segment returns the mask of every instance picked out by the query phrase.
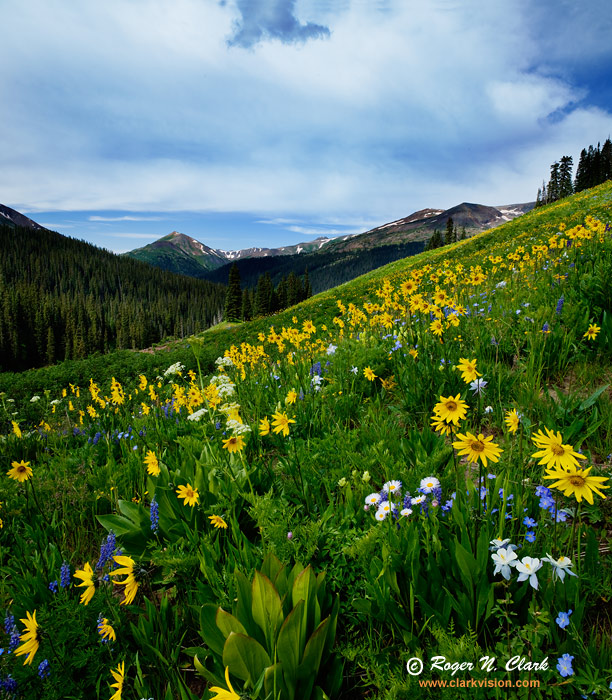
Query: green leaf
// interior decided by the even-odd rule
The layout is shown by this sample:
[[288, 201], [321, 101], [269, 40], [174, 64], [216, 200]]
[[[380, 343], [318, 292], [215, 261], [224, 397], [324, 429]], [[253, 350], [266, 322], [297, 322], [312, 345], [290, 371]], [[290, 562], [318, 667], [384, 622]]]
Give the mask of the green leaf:
[[606, 384], [598, 389], [580, 404], [578, 410], [582, 411], [593, 406], [598, 399], [603, 393], [610, 385]]
[[330, 618], [328, 617], [320, 623], [320, 624], [310, 637], [306, 645], [303, 657], [302, 662], [298, 668], [298, 679], [300, 682], [300, 693], [302, 698], [309, 698], [313, 687], [319, 672], [323, 650], [324, 649], [330, 622]]
[[280, 598], [274, 586], [268, 577], [256, 571], [252, 585], [252, 613], [254, 621], [264, 633], [268, 650], [272, 650], [274, 647], [278, 630], [283, 620], [282, 606]]
[[217, 610], [215, 620], [217, 626], [224, 638], [227, 638], [232, 632], [248, 636], [246, 630], [240, 621], [232, 615], [219, 607]]
[[305, 630], [303, 630], [303, 610], [305, 603], [301, 599], [285, 620], [279, 632], [277, 646], [277, 653], [279, 661], [283, 664], [284, 676], [290, 693], [295, 693], [297, 678], [297, 670], [301, 661], [304, 650]]
[[216, 622], [217, 606], [212, 604], [207, 604], [202, 606], [199, 617], [200, 619], [200, 635], [204, 642], [217, 656], [221, 656], [223, 652], [223, 648], [225, 641], [225, 637], [218, 628]]
[[228, 666], [232, 674], [244, 681], [254, 685], [266, 667], [270, 666], [271, 662], [266, 650], [253, 638], [240, 634], [230, 633], [224, 645], [222, 658], [224, 666]]

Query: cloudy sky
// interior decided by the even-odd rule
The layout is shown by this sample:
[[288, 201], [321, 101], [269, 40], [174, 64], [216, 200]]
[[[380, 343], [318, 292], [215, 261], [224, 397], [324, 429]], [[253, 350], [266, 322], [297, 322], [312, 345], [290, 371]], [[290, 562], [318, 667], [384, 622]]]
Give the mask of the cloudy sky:
[[552, 162], [567, 154], [577, 159], [582, 148], [612, 135], [612, 5], [606, 0], [175, 0], [1, 0], [0, 85], [0, 203], [22, 211], [47, 227], [119, 252], [141, 246], [176, 229], [219, 249], [290, 244], [319, 235], [362, 231], [425, 207], [446, 208], [464, 201], [495, 205], [531, 201]]

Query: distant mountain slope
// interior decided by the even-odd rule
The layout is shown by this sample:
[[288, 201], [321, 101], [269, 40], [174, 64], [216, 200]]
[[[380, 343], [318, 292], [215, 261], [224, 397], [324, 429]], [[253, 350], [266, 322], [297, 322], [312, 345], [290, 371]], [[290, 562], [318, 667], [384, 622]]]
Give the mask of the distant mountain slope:
[[336, 239], [327, 246], [326, 252], [337, 252], [361, 249], [370, 249], [383, 245], [400, 244], [413, 241], [427, 241], [436, 229], [444, 232], [448, 219], [452, 218], [455, 226], [460, 230], [464, 227], [469, 235], [495, 227], [513, 219], [534, 208], [535, 202], [494, 207], [464, 202], [447, 210], [425, 209], [414, 213], [407, 217], [391, 222], [354, 236]]
[[322, 237], [303, 243], [276, 248], [253, 247], [236, 251], [226, 251], [218, 249], [213, 249], [193, 238], [184, 234], [175, 231], [152, 243], [124, 254], [128, 256], [170, 271], [200, 278], [207, 277], [207, 273], [232, 262], [247, 259], [255, 259], [294, 255], [318, 251], [327, 243], [333, 239]]
[[[468, 203], [463, 203], [447, 210], [435, 209], [425, 209], [415, 212], [409, 216], [380, 226], [360, 234], [352, 234], [336, 238], [319, 237], [311, 241], [277, 248], [256, 247], [234, 251], [227, 251], [211, 248], [193, 238], [175, 231], [143, 247], [124, 254], [166, 270], [201, 278], [227, 280], [227, 271], [221, 269], [229, 263], [275, 258], [276, 262], [260, 262], [260, 272], [275, 270], [322, 267], [324, 262], [313, 263], [314, 258], [294, 264], [279, 259], [283, 257], [296, 256], [337, 255], [367, 251], [388, 246], [399, 246], [417, 242], [426, 242], [436, 229], [445, 230], [447, 219], [452, 218], [458, 229], [465, 228], [468, 235], [497, 226], [518, 216], [533, 208], [534, 203], [528, 203], [493, 207]], [[384, 264], [394, 260], [397, 252], [390, 250], [377, 258]], [[253, 262], [240, 265], [250, 278], [259, 265]], [[351, 261], [347, 260], [345, 266], [350, 267]], [[346, 278], [342, 275], [344, 282], [356, 275]]]
[[37, 224], [22, 226], [15, 222], [29, 219], [3, 206], [0, 221], [0, 371], [16, 371], [119, 348], [144, 348], [169, 336], [179, 337], [203, 330], [221, 319], [226, 288], [206, 281], [176, 275], [45, 229]]
[[43, 227], [26, 216], [15, 210], [1, 204], [0, 205], [0, 224], [9, 225], [16, 225], [24, 228], [39, 229], [37, 230], [43, 229]]

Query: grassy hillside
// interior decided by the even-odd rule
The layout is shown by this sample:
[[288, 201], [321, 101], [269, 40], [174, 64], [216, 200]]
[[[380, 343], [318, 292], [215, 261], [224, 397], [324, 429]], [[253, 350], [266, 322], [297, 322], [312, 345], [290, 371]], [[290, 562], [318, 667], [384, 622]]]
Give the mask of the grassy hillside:
[[399, 261], [315, 297], [270, 319], [210, 330], [183, 346], [153, 354], [128, 353], [2, 378], [4, 474], [0, 537], [0, 604], [7, 612], [0, 677], [7, 688], [9, 674], [25, 697], [107, 697], [120, 687], [122, 698], [158, 697], [355, 698], [457, 697], [456, 687], [469, 687], [478, 698], [605, 697], [612, 674], [609, 538], [612, 515], [607, 496], [612, 456], [611, 354], [612, 183], [607, 183], [455, 245]]

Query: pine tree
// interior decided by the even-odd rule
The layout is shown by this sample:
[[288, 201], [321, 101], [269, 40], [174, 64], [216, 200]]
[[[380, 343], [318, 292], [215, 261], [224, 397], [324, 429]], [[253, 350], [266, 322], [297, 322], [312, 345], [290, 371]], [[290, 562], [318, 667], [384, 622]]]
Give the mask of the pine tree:
[[310, 283], [309, 278], [308, 268], [306, 268], [304, 273], [303, 290], [303, 298], [306, 299], [312, 297], [312, 288]]
[[588, 185], [589, 157], [588, 159], [587, 149], [582, 149], [577, 168], [574, 186], [575, 192], [579, 192], [587, 189]]
[[547, 191], [547, 203], [556, 202], [559, 198], [560, 186], [559, 163], [555, 162], [551, 167], [551, 171], [550, 178]]
[[559, 198], [563, 198], [573, 194], [573, 185], [572, 181], [573, 167], [573, 160], [572, 156], [563, 156], [560, 161], [559, 174]]
[[240, 275], [237, 264], [235, 262], [230, 269], [224, 311], [224, 319], [227, 321], [240, 321], [242, 314], [242, 295]]
[[251, 294], [249, 290], [245, 289], [242, 293], [242, 306], [241, 315], [243, 321], [247, 321], [251, 320], [252, 316]]
[[446, 224], [446, 229], [444, 241], [444, 245], [449, 245], [456, 241], [456, 235], [455, 231], [452, 217], [449, 217]]

